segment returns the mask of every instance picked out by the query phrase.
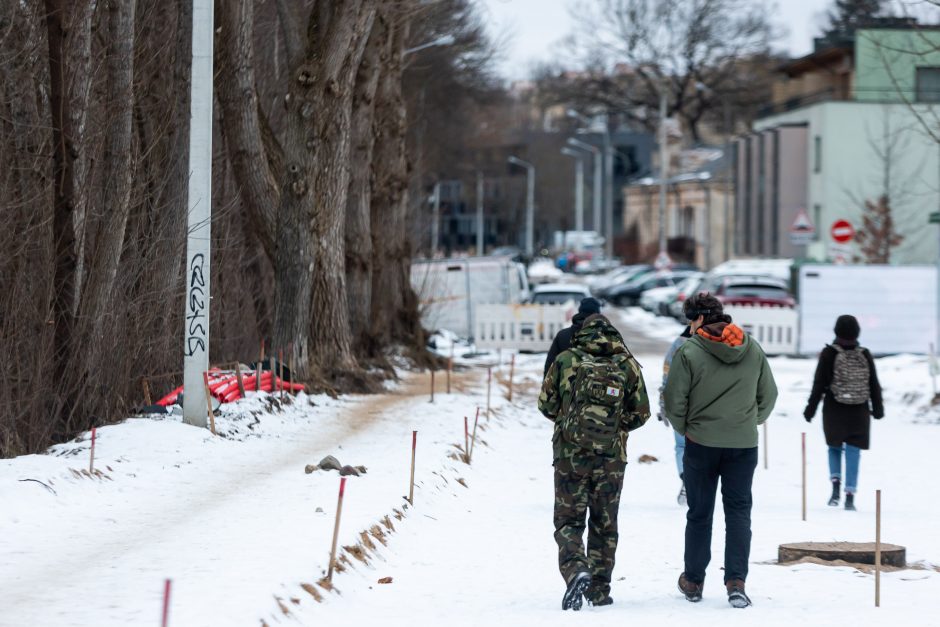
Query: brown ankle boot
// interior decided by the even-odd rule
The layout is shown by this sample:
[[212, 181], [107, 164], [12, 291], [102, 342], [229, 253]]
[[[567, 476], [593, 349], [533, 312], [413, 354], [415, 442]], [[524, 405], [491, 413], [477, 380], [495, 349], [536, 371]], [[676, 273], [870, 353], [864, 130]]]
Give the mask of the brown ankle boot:
[[682, 573], [679, 578], [678, 585], [679, 590], [683, 593], [688, 601], [693, 602], [699, 602], [702, 598], [703, 583], [696, 583], [688, 580], [685, 573]]
[[745, 592], [745, 584], [744, 580], [738, 579], [733, 579], [726, 582], [726, 587], [728, 594], [729, 604], [735, 608], [745, 608], [751, 605], [751, 601]]

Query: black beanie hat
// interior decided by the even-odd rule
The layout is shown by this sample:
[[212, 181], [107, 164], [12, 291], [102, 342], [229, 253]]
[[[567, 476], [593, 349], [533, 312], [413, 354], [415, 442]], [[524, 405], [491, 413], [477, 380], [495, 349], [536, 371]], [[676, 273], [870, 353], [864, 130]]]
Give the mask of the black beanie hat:
[[600, 313], [601, 304], [598, 300], [592, 297], [588, 297], [581, 300], [579, 308], [579, 313], [589, 315]]
[[834, 331], [837, 338], [856, 341], [860, 333], [860, 325], [855, 317], [850, 315], [840, 315], [836, 321]]

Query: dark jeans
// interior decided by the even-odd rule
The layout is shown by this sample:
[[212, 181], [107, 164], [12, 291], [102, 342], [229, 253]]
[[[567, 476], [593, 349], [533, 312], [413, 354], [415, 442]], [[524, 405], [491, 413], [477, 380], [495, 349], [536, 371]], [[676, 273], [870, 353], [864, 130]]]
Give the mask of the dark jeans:
[[746, 580], [751, 539], [750, 516], [752, 505], [752, 481], [758, 458], [758, 447], [741, 449], [708, 447], [687, 440], [684, 456], [684, 480], [687, 492], [688, 508], [685, 541], [685, 572], [687, 580], [702, 584], [711, 556], [711, 543], [713, 515], [719, 477], [726, 524], [726, 538], [724, 582], [735, 579]]

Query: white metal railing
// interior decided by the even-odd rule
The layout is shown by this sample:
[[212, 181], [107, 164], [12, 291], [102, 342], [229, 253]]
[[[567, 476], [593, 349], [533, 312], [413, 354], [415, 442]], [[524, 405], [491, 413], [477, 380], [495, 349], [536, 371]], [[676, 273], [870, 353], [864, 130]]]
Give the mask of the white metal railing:
[[548, 351], [557, 332], [567, 326], [576, 310], [575, 306], [563, 305], [523, 305], [501, 304], [476, 304], [474, 319], [476, 320], [474, 341], [478, 348], [494, 349], [499, 348], [538, 352]]
[[729, 305], [724, 308], [725, 313], [733, 318], [734, 322], [752, 336], [761, 346], [765, 353], [772, 355], [793, 355], [797, 353], [798, 347], [799, 312], [796, 308], [765, 306]]

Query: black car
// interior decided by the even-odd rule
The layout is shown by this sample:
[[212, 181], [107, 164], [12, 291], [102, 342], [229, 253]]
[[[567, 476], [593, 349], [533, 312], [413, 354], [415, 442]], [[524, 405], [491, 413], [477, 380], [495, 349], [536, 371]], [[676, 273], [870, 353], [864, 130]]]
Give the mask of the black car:
[[660, 272], [643, 275], [630, 282], [610, 288], [605, 295], [606, 300], [620, 306], [637, 306], [643, 292], [653, 288], [675, 286], [694, 272], [689, 269], [675, 272]]

